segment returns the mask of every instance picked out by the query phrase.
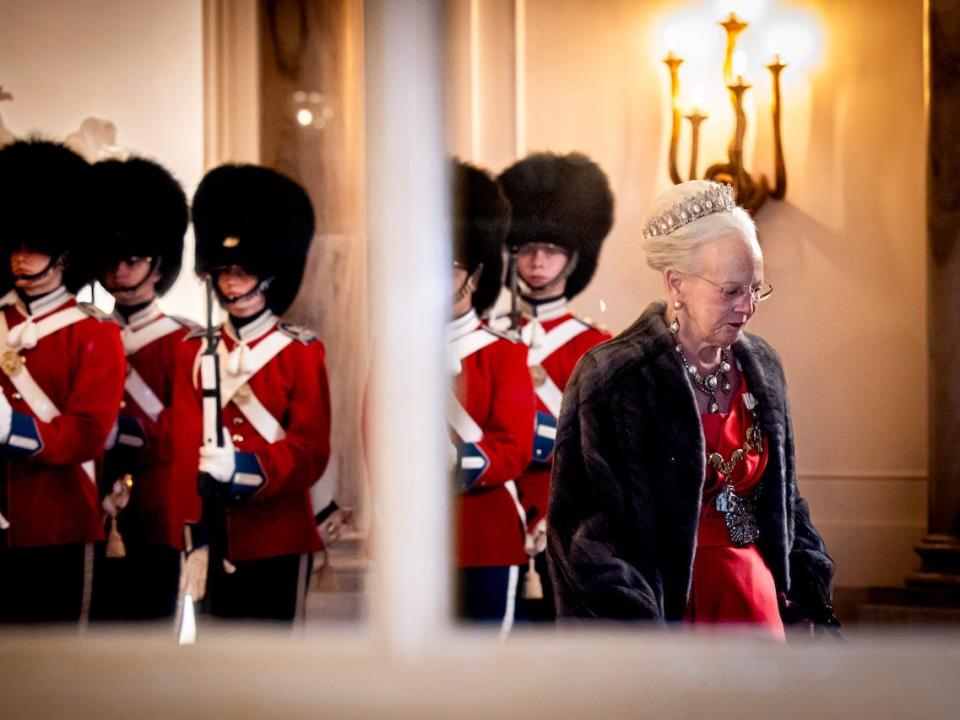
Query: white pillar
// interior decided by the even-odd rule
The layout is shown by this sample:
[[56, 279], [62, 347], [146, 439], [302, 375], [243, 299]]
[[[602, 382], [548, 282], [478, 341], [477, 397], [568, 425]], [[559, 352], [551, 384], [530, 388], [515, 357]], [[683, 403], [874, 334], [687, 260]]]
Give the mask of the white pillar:
[[404, 658], [418, 655], [429, 641], [450, 625], [450, 492], [447, 470], [444, 395], [447, 378], [444, 360], [445, 330], [451, 295], [440, 62], [442, 31], [439, 0], [367, 0], [364, 14], [367, 139], [367, 207], [370, 261], [372, 351], [371, 392], [369, 406], [371, 481], [375, 509], [376, 567], [372, 599], [373, 619], [390, 651]]

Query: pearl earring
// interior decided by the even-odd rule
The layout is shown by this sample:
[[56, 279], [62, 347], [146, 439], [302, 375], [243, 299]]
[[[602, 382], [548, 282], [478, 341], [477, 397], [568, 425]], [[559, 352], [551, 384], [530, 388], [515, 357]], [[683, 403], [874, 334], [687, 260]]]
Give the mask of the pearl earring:
[[673, 303], [673, 308], [677, 311], [681, 310], [683, 306], [683, 305], [680, 300], [675, 300]]

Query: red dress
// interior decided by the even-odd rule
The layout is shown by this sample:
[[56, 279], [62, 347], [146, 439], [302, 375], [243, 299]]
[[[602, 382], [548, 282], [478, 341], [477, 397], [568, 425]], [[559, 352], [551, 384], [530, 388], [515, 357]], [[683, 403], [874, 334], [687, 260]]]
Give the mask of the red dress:
[[[695, 624], [743, 624], [766, 628], [779, 639], [785, 638], [777, 600], [777, 592], [772, 575], [755, 544], [738, 547], [731, 542], [723, 514], [716, 509], [716, 498], [728, 479], [708, 465], [704, 488], [691, 588], [685, 620]], [[752, 418], [740, 398], [748, 390], [743, 376], [728, 413], [701, 414], [707, 453], [719, 452], [726, 461], [734, 450], [741, 447]], [[750, 495], [758, 484], [766, 466], [767, 454], [753, 450], [736, 467], [730, 475], [737, 495]]]

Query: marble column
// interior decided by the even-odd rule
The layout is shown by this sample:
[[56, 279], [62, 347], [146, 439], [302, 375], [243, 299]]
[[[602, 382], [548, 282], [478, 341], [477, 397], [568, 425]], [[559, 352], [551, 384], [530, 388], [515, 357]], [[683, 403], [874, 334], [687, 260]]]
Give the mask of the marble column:
[[315, 331], [326, 346], [333, 419], [330, 466], [314, 490], [314, 502], [318, 509], [332, 499], [355, 510], [358, 525], [366, 527], [367, 474], [362, 427], [364, 396], [369, 370], [369, 331], [367, 299], [367, 245], [363, 230], [364, 136], [364, 112], [363, 5], [361, 0], [314, 0], [310, 2], [277, 1], [260, 3], [260, 161], [299, 180], [309, 192], [316, 212], [316, 232], [299, 295], [286, 317]]
[[960, 423], [960, 249], [960, 125], [957, 121], [960, 116], [960, 0], [930, 0], [928, 22], [929, 141], [928, 146], [928, 303], [930, 383], [929, 496], [928, 534], [917, 548], [922, 560], [922, 569], [908, 579], [909, 584], [960, 587]]

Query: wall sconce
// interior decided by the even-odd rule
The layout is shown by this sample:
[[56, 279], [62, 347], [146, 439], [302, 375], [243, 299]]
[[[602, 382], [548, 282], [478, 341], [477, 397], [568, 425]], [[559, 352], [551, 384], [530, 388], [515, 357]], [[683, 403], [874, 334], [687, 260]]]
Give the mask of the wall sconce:
[[[704, 173], [704, 178], [732, 185], [739, 204], [752, 213], [759, 209], [768, 197], [783, 199], [786, 191], [786, 173], [782, 149], [780, 75], [786, 65], [778, 54], [767, 67], [771, 74], [773, 85], [772, 117], [775, 158], [775, 180], [772, 189], [765, 175], [754, 178], [744, 167], [743, 150], [746, 127], [746, 115], [744, 111], [744, 95], [752, 86], [744, 80], [744, 54], [736, 49], [737, 38], [749, 25], [732, 11], [727, 18], [718, 24], [726, 31], [726, 50], [723, 68], [724, 83], [729, 91], [735, 120], [735, 127], [728, 149], [728, 161], [711, 164]], [[669, 175], [674, 184], [683, 182], [678, 169], [678, 149], [683, 117], [689, 121], [692, 135], [691, 144], [690, 179], [696, 179], [701, 124], [709, 117], [696, 103], [690, 113], [683, 116], [680, 106], [679, 68], [684, 59], [676, 55], [670, 49], [663, 61], [667, 65], [670, 75], [672, 119], [669, 153]]]

